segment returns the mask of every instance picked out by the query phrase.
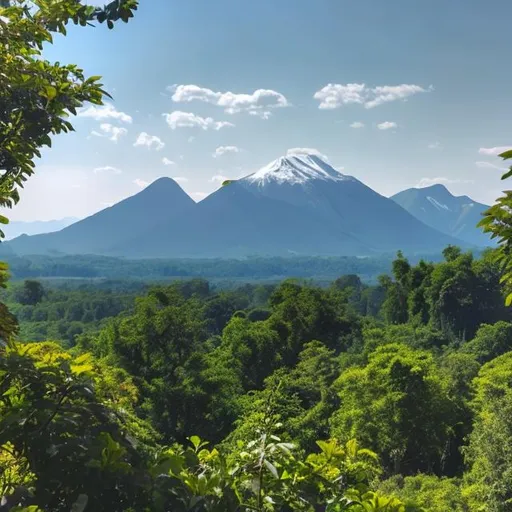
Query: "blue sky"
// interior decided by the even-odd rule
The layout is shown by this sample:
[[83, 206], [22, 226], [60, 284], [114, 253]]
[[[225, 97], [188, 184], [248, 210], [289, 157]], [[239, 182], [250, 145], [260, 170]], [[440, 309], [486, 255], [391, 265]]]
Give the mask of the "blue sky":
[[500, 163], [493, 148], [512, 146], [511, 127], [512, 110], [509, 23], [512, 16], [511, 0], [356, 0], [262, 0], [255, 2], [232, 0], [141, 0], [135, 19], [110, 31], [104, 27], [71, 29], [66, 38], [58, 36], [45, 52], [48, 59], [79, 64], [89, 74], [100, 75], [115, 100], [102, 109], [86, 109], [74, 121], [76, 133], [57, 137], [51, 150], [46, 150], [11, 217], [15, 220], [43, 220], [72, 216], [84, 217], [136, 192], [159, 176], [174, 177], [196, 201], [218, 188], [223, 177], [236, 178], [252, 172], [293, 148], [312, 148], [327, 156], [332, 164], [387, 196], [408, 187], [443, 182], [456, 194], [468, 194], [476, 200], [489, 203], [500, 194]]

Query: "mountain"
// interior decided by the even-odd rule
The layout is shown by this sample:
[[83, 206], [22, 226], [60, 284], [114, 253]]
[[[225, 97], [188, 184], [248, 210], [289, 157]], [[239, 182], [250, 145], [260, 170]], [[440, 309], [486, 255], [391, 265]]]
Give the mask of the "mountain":
[[467, 196], [453, 196], [446, 187], [440, 184], [422, 188], [410, 188], [395, 195], [390, 198], [418, 219], [437, 230], [460, 239], [470, 244], [481, 246], [492, 246], [493, 244], [488, 235], [484, 234], [477, 226], [482, 217], [482, 213], [490, 207], [472, 200]]
[[[78, 218], [71, 217], [67, 217], [62, 219], [46, 221], [12, 221], [7, 225], [2, 228], [5, 234], [7, 240], [13, 239], [23, 234], [29, 235], [33, 235], [53, 232], [58, 231], [78, 221]], [[5, 216], [9, 217], [8, 212]]]
[[253, 254], [268, 255], [306, 254], [311, 255], [365, 255], [402, 250], [409, 252], [435, 252], [448, 244], [460, 242], [423, 224], [391, 200], [380, 195], [353, 177], [344, 175], [314, 154], [280, 158], [246, 178], [227, 184], [200, 202], [186, 218], [173, 218], [138, 237], [114, 247], [111, 254], [132, 257], [235, 257]]
[[139, 235], [160, 222], [164, 222], [170, 217], [192, 210], [195, 203], [180, 187], [175, 181], [169, 178], [160, 178], [137, 194], [126, 199], [91, 216], [77, 222], [57, 232], [32, 236], [23, 235], [5, 244], [17, 254], [41, 254], [49, 252], [58, 252], [72, 254], [108, 254], [111, 247], [125, 240]]
[[298, 155], [280, 158], [245, 178], [229, 182], [196, 205], [172, 179], [160, 179], [138, 194], [56, 233], [29, 237], [23, 236], [6, 243], [4, 249], [20, 254], [38, 254], [52, 252], [105, 255], [135, 258], [206, 257], [242, 257], [250, 255], [331, 255], [362, 256], [397, 251], [429, 253], [437, 252], [449, 244], [460, 244], [459, 240], [435, 230], [421, 222], [393, 201], [377, 193], [355, 178], [341, 173], [316, 155]]

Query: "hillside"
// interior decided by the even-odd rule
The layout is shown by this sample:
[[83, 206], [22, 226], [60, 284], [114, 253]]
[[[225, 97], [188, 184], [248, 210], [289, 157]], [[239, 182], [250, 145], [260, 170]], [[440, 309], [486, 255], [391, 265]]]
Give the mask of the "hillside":
[[479, 246], [491, 246], [492, 242], [487, 235], [483, 233], [481, 229], [477, 227], [482, 215], [489, 207], [473, 200], [467, 196], [454, 196], [445, 186], [439, 184], [428, 187], [406, 189], [390, 198], [418, 219], [437, 230], [471, 244]]

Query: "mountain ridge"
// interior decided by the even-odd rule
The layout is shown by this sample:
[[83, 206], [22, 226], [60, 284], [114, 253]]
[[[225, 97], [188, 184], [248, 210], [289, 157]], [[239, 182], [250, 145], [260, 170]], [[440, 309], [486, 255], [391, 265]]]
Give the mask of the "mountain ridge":
[[405, 209], [419, 220], [440, 232], [459, 238], [467, 243], [479, 246], [494, 246], [490, 238], [477, 227], [482, 215], [489, 207], [472, 199], [466, 195], [459, 196], [453, 195], [443, 184], [436, 184], [428, 187], [407, 189], [394, 195], [390, 198]]
[[279, 158], [243, 179], [230, 181], [196, 204], [171, 178], [160, 178], [137, 194], [56, 233], [15, 239], [7, 244], [14, 253], [35, 254], [43, 252], [84, 253], [133, 258], [196, 257], [242, 257], [252, 254], [270, 256], [281, 255], [329, 255], [363, 256], [394, 252], [399, 249], [405, 252], [439, 251], [449, 244], [461, 244], [456, 238], [439, 232], [417, 219], [394, 201], [379, 194], [354, 177], [342, 174], [317, 155], [293, 155]]

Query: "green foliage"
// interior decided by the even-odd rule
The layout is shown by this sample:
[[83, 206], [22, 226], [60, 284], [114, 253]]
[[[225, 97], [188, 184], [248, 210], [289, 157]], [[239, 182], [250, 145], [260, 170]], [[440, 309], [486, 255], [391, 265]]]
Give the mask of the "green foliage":
[[396, 496], [405, 504], [407, 510], [413, 512], [417, 511], [440, 512], [466, 512], [473, 509], [468, 509], [467, 504], [461, 493], [460, 483], [457, 479], [441, 478], [431, 475], [419, 474], [415, 476], [402, 477], [401, 474], [383, 482], [378, 489], [387, 495]]
[[42, 285], [39, 281], [31, 280], [26, 280], [23, 285], [23, 287], [20, 291], [18, 295], [17, 300], [20, 304], [25, 305], [29, 305], [33, 306], [41, 302], [45, 294], [44, 289]]
[[[105, 283], [58, 286], [47, 283], [36, 305], [18, 303], [26, 285], [13, 285], [3, 292], [3, 298], [20, 319], [22, 335], [39, 326], [70, 340], [73, 327], [87, 327], [70, 351], [51, 343], [15, 345], [2, 349], [0, 382], [0, 490], [8, 503], [41, 510], [186, 511], [372, 511], [509, 510], [511, 462], [509, 452], [512, 410], [509, 313], [501, 307], [500, 275], [490, 253], [479, 260], [450, 247], [443, 262], [411, 264], [400, 254], [391, 279], [371, 288], [352, 275], [323, 288], [299, 281], [284, 281], [276, 286], [248, 285], [220, 291], [201, 278], [152, 287]], [[371, 293], [379, 294], [384, 310], [363, 318]], [[399, 311], [403, 305], [407, 323], [392, 323], [386, 311]], [[442, 279], [453, 279], [455, 289], [444, 290]], [[405, 301], [392, 303], [402, 293]]]
[[111, 29], [116, 20], [128, 21], [137, 7], [137, 0], [115, 0], [103, 8], [94, 7], [75, 0], [37, 0], [32, 2], [22, 1], [0, 6], [0, 70], [0, 157], [0, 206], [11, 207], [19, 201], [19, 189], [34, 172], [35, 158], [40, 156], [40, 147], [51, 146], [51, 136], [72, 131], [73, 127], [68, 119], [70, 114], [75, 115], [78, 109], [86, 103], [101, 104], [105, 94], [98, 76], [87, 77], [77, 65], [63, 65], [45, 60], [42, 55], [43, 44], [52, 43], [52, 33], [66, 34], [66, 25], [70, 22], [84, 26], [95, 21], [106, 22]]
[[[479, 225], [485, 233], [489, 233], [492, 239], [497, 240], [499, 247], [494, 253], [494, 260], [499, 264], [503, 271], [502, 281], [506, 283], [510, 286], [512, 282], [512, 191], [506, 189], [501, 197], [498, 198], [495, 204], [486, 211], [482, 220]], [[504, 161], [512, 159], [512, 151], [509, 150], [499, 155]], [[512, 176], [512, 167], [502, 175], [502, 180], [506, 180]], [[509, 293], [506, 300], [507, 307], [512, 304], [512, 293]]]
[[[37, 505], [44, 510], [69, 511], [75, 501], [84, 499], [91, 509], [126, 510], [126, 503], [141, 503], [144, 493], [137, 481], [142, 462], [141, 453], [134, 448], [132, 436], [151, 439], [150, 429], [134, 416], [130, 411], [136, 390], [126, 375], [122, 380], [111, 377], [97, 386], [103, 378], [103, 369], [87, 353], [75, 358], [54, 344], [43, 343], [35, 345], [19, 345], [3, 350], [0, 359], [0, 444], [3, 496], [11, 495], [11, 505]], [[6, 478], [6, 469], [11, 472]]]
[[512, 352], [509, 352], [485, 364], [474, 381], [475, 396], [472, 404], [475, 414], [474, 424], [465, 453], [469, 470], [465, 476], [465, 492], [472, 510], [487, 510], [491, 512], [512, 510], [512, 488], [510, 484], [512, 476], [512, 364]]
[[416, 350], [400, 344], [392, 344], [379, 347], [371, 353], [366, 366], [351, 368], [342, 373], [335, 384], [341, 402], [340, 407], [331, 418], [332, 434], [341, 439], [355, 437], [381, 455], [386, 468], [390, 471], [408, 474], [420, 471], [440, 471], [446, 446], [451, 436], [451, 428], [454, 423], [451, 402], [435, 366], [433, 357], [429, 352]]

